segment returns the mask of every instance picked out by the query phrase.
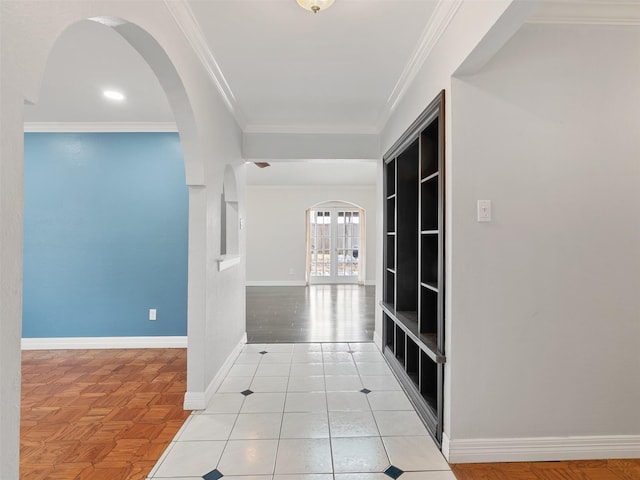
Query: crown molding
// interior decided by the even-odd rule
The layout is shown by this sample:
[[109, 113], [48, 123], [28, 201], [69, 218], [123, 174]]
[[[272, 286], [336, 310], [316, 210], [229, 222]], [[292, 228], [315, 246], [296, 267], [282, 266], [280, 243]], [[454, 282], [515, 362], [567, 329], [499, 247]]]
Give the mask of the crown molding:
[[312, 125], [279, 125], [257, 124], [249, 124], [244, 128], [244, 133], [255, 134], [334, 134], [357, 135], [379, 135], [379, 131], [376, 127], [372, 126], [344, 125], [330, 125], [326, 124]]
[[193, 13], [186, 0], [163, 0], [165, 5], [190, 46], [193, 50], [216, 87], [226, 105], [234, 117], [240, 128], [244, 130], [246, 126], [246, 120], [231, 89], [207, 43], [206, 39]]
[[150, 132], [178, 132], [177, 125], [173, 122], [24, 122], [24, 132], [59, 133], [107, 132], [131, 132], [135, 133]]
[[587, 25], [632, 26], [640, 26], [640, 1], [636, 0], [556, 0], [552, 2], [545, 2], [536, 15], [532, 16], [527, 23], [542, 24], [564, 24]]
[[379, 131], [381, 131], [414, 79], [440, 38], [447, 28], [462, 4], [465, 0], [439, 0], [408, 62], [395, 85], [385, 104], [377, 125]]

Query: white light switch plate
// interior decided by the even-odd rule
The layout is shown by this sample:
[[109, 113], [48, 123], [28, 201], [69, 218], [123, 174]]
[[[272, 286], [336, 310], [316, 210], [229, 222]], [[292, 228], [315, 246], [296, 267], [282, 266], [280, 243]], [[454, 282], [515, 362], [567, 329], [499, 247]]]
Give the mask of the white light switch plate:
[[492, 219], [492, 215], [491, 200], [477, 200], [477, 222], [490, 222]]
[[149, 309], [149, 320], [151, 320], [155, 321], [157, 317], [157, 313], [156, 309]]

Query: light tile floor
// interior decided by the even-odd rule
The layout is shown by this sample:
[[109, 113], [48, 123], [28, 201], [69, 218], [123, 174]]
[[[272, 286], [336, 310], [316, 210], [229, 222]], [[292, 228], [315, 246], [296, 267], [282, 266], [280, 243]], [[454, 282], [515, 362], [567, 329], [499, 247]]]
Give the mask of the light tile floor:
[[456, 480], [374, 343], [313, 343], [309, 344], [252, 344], [246, 345], [206, 409], [192, 414], [151, 472], [148, 479], [181, 480], [344, 480]]

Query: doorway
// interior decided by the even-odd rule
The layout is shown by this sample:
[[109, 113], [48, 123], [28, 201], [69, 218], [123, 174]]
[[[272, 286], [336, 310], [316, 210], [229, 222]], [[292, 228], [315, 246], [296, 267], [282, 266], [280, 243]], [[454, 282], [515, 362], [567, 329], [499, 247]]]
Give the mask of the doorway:
[[356, 284], [364, 280], [362, 259], [365, 236], [364, 231], [364, 210], [354, 205], [339, 202], [322, 204], [311, 208], [307, 212], [307, 284]]

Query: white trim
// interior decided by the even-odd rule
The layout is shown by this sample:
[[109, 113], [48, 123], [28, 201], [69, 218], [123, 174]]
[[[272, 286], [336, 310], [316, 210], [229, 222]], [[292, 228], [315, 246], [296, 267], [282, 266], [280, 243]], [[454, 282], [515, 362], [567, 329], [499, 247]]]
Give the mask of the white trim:
[[445, 32], [464, 0], [439, 0], [408, 62], [400, 76], [387, 100], [377, 124], [378, 131], [382, 131], [389, 118], [408, 89], [442, 35]]
[[324, 124], [312, 125], [306, 124], [302, 125], [298, 124], [286, 125], [254, 124], [248, 124], [244, 129], [244, 133], [255, 134], [325, 134], [334, 135], [338, 134], [351, 135], [374, 135], [378, 136], [380, 132], [377, 127], [373, 126], [330, 124]]
[[203, 410], [206, 408], [207, 402], [205, 398], [205, 392], [189, 392], [187, 391], [184, 396], [183, 409], [186, 410]]
[[230, 370], [247, 341], [247, 335], [245, 333], [238, 344], [234, 348], [227, 358], [224, 363], [210, 383], [204, 392], [192, 392], [186, 391], [184, 399], [183, 408], [186, 410], [205, 410], [210, 400], [219, 387]]
[[249, 287], [260, 286], [306, 286], [306, 281], [302, 280], [281, 281], [277, 280], [255, 281], [251, 281], [247, 280], [245, 285]]
[[[640, 435], [618, 436], [586, 436], [515, 438], [493, 439], [447, 440], [445, 457], [451, 463], [504, 462], [522, 462], [603, 459], [612, 458], [640, 458]], [[445, 453], [445, 445], [443, 436], [443, 453]]]
[[67, 349], [115, 349], [138, 348], [187, 348], [187, 336], [146, 336], [144, 337], [76, 337], [54, 338], [23, 338], [21, 342], [22, 350], [44, 350]]
[[59, 133], [109, 132], [131, 132], [135, 133], [146, 132], [178, 132], [177, 125], [173, 122], [24, 122], [24, 132]]
[[364, 285], [367, 286], [376, 286], [376, 280], [374, 279], [367, 279], [369, 280], [365, 280]]
[[449, 460], [450, 452], [450, 440], [448, 436], [444, 431], [442, 434], [442, 440], [441, 451], [448, 463], [453, 463]]
[[373, 335], [373, 341], [376, 345], [381, 352], [383, 350], [382, 345], [382, 338], [377, 330], [374, 330]]
[[194, 14], [186, 0], [164, 0], [165, 5], [169, 11], [180, 30], [181, 30], [190, 46], [197, 56], [206, 72], [213, 82], [220, 94], [222, 99], [229, 109], [242, 130], [246, 125], [246, 120], [228, 83], [214, 56], [209, 48], [205, 37], [199, 24]]
[[241, 263], [241, 255], [226, 255], [221, 257], [217, 260], [218, 264], [218, 271], [223, 271]]
[[559, 24], [592, 25], [635, 26], [640, 25], [640, 4], [635, 0], [628, 0], [624, 1], [618, 0], [556, 0], [552, 2], [544, 3], [536, 15], [529, 19], [527, 23]]

